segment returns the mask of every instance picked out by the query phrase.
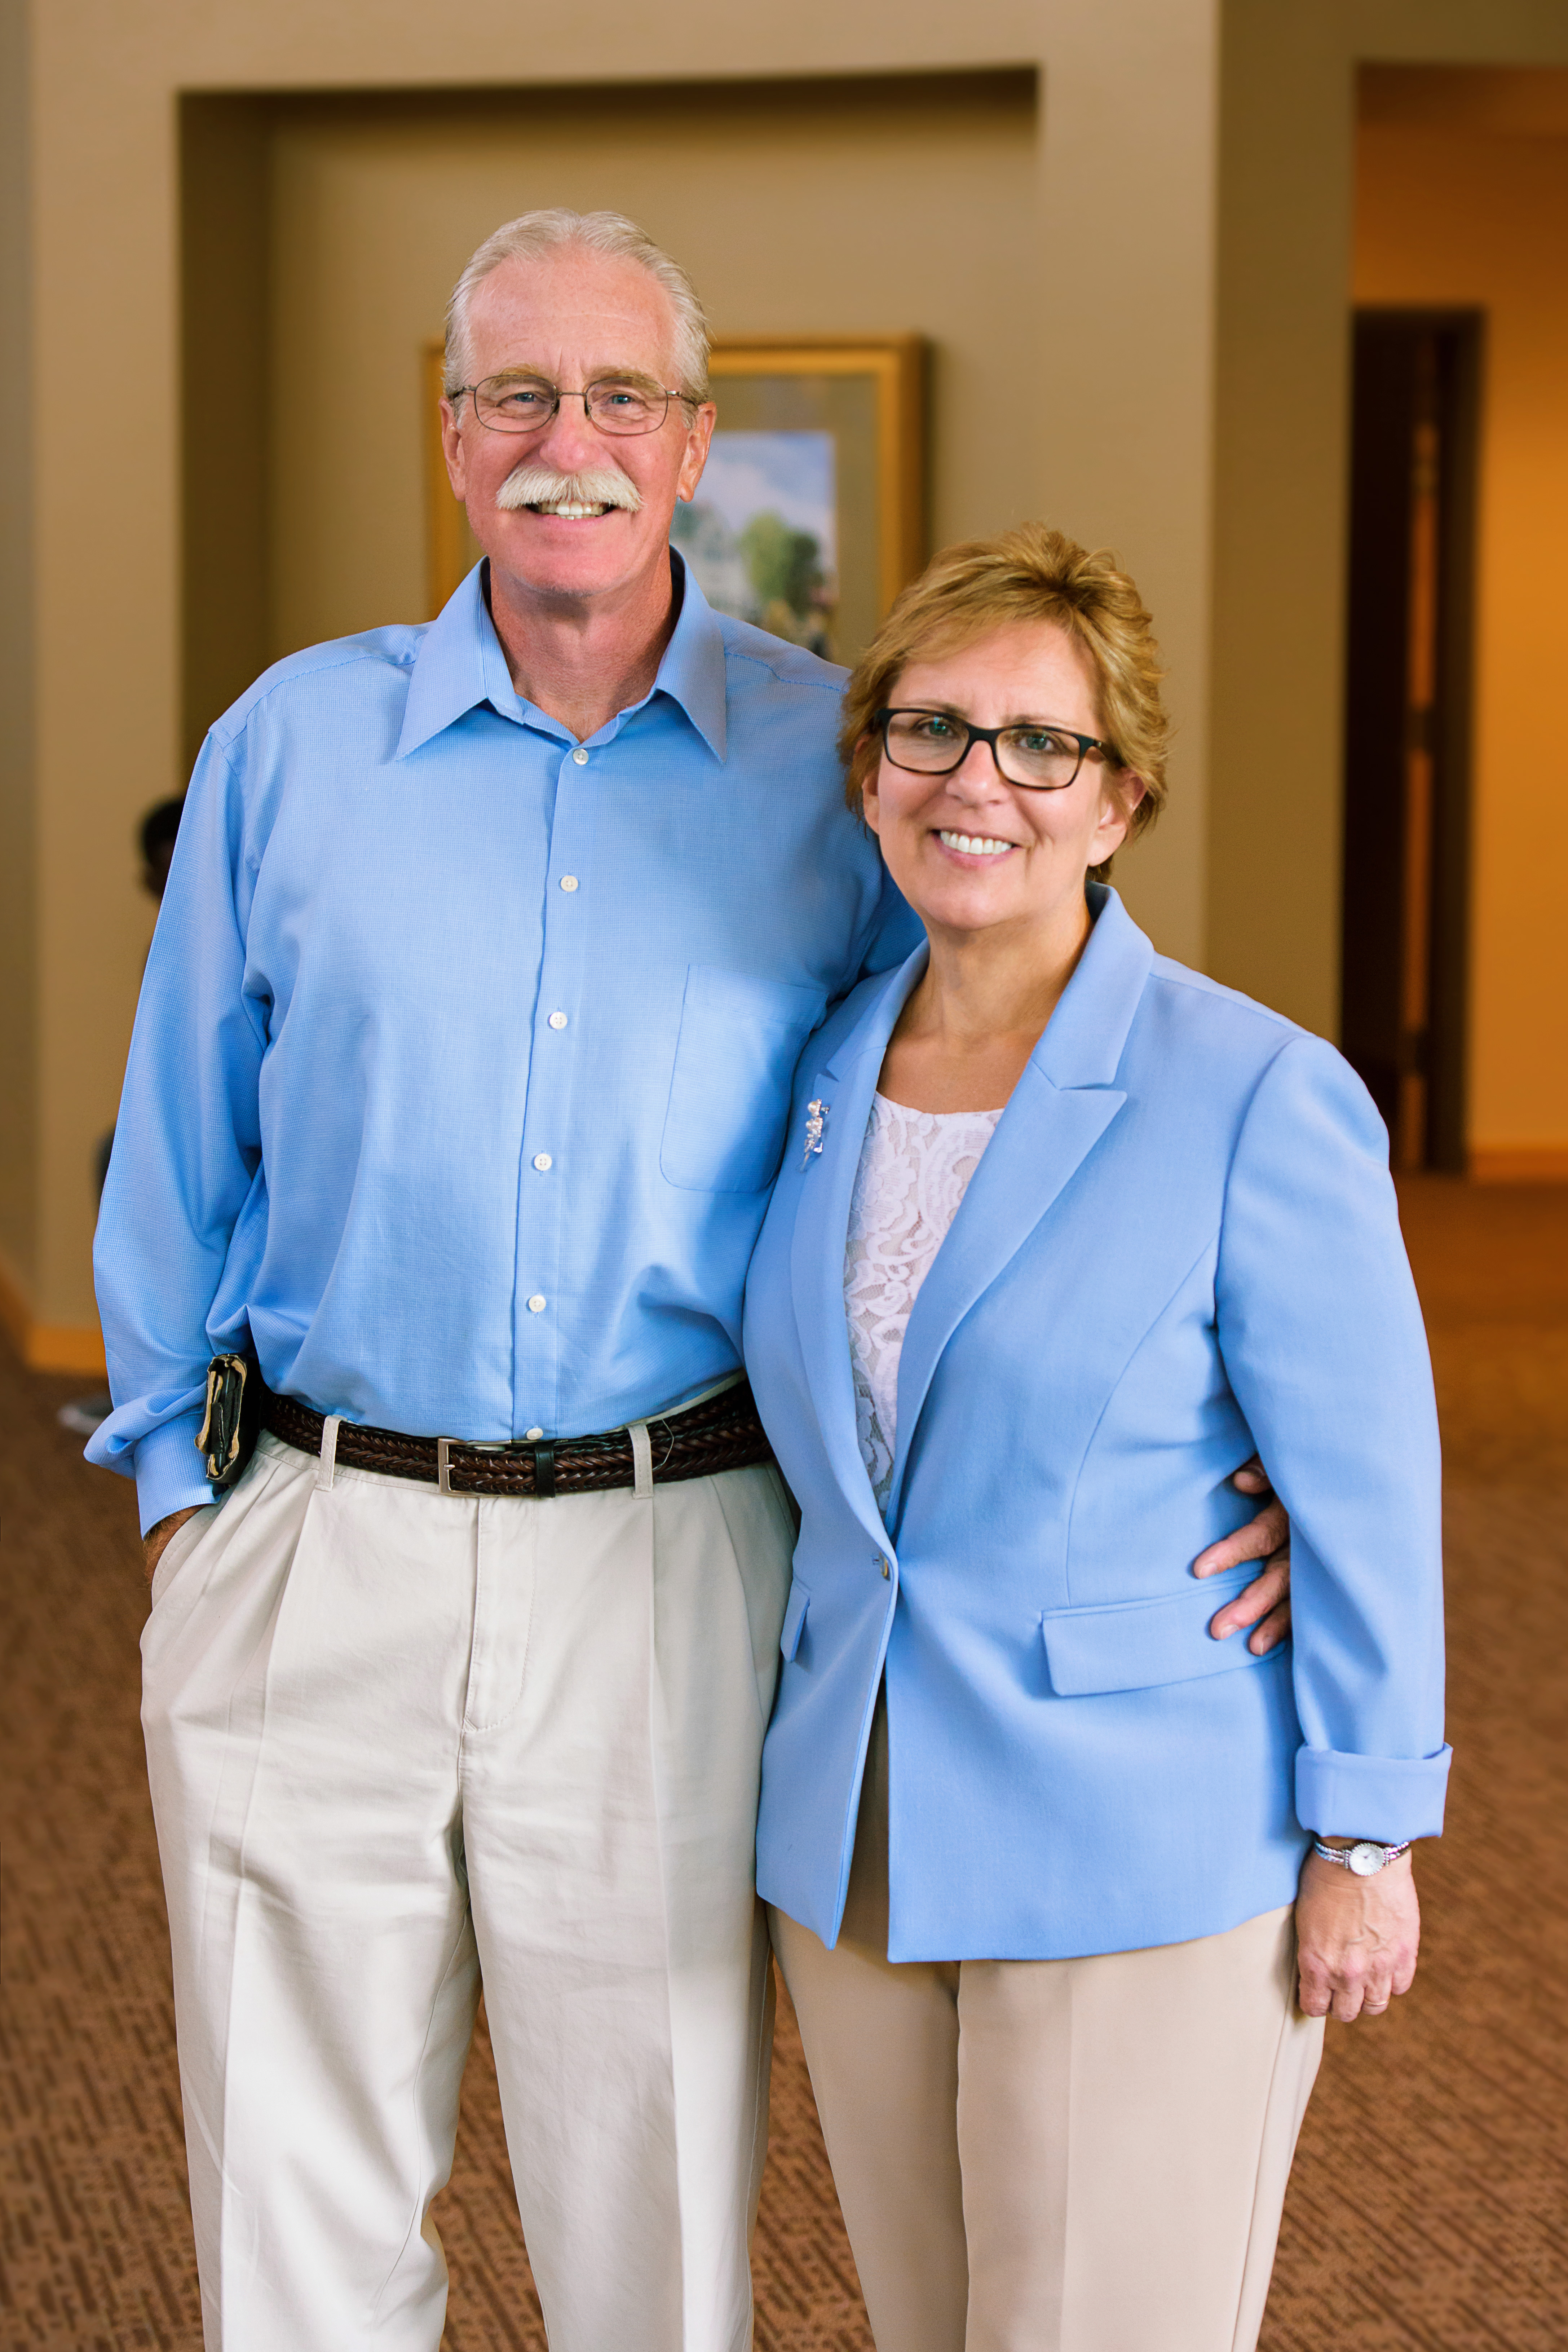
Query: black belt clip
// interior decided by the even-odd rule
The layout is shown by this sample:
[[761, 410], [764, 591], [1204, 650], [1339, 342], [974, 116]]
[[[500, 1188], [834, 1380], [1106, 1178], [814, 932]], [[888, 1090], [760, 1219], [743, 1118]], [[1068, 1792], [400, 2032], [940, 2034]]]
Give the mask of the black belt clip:
[[212, 1358], [207, 1370], [205, 1416], [195, 1443], [204, 1460], [215, 1497], [226, 1494], [237, 1484], [252, 1456], [261, 1423], [263, 1384], [258, 1365], [246, 1354], [226, 1353]]

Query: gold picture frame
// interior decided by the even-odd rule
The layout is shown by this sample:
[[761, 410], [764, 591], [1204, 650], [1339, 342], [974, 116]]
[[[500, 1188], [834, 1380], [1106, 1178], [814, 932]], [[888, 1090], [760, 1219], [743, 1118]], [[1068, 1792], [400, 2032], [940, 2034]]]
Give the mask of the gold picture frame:
[[[926, 555], [926, 341], [912, 335], [838, 339], [722, 338], [712, 346], [710, 380], [720, 414], [710, 464], [694, 502], [679, 509], [671, 536], [714, 603], [841, 661], [853, 662], [902, 587], [919, 572]], [[450, 492], [440, 441], [442, 343], [433, 339], [423, 347], [430, 611], [439, 612], [479, 555], [462, 508]]]

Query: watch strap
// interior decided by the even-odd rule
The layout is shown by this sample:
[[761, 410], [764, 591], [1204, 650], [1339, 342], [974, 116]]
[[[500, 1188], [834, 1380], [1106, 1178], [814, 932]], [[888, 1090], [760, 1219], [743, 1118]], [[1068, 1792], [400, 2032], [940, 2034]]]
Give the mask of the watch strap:
[[[1328, 1845], [1314, 1833], [1312, 1837], [1313, 1852], [1323, 1859], [1357, 1875], [1364, 1877], [1377, 1874], [1383, 1868], [1410, 1850], [1411, 1840], [1392, 1845], [1374, 1841], [1359, 1841], [1350, 1846], [1338, 1848]], [[1382, 1857], [1374, 1864], [1370, 1862], [1373, 1853]]]

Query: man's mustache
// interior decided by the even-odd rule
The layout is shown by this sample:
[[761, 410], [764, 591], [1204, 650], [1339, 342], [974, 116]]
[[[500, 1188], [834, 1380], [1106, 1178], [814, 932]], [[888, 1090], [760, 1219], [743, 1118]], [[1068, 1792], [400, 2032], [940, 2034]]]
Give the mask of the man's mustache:
[[495, 505], [504, 510], [516, 510], [542, 505], [576, 505], [615, 507], [635, 514], [644, 502], [635, 484], [617, 467], [592, 466], [574, 473], [563, 473], [546, 465], [523, 463], [513, 469], [496, 492]]

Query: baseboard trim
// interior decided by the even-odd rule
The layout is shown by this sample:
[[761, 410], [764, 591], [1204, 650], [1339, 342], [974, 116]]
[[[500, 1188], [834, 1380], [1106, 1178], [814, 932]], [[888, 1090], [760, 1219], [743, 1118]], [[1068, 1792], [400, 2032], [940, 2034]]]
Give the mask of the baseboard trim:
[[1559, 1183], [1568, 1181], [1568, 1146], [1530, 1146], [1472, 1147], [1468, 1154], [1469, 1177], [1477, 1183]]
[[98, 1326], [66, 1326], [43, 1323], [35, 1319], [25, 1290], [12, 1267], [0, 1257], [0, 1321], [27, 1368], [41, 1371], [89, 1375], [106, 1379], [106, 1365], [102, 1337]]

